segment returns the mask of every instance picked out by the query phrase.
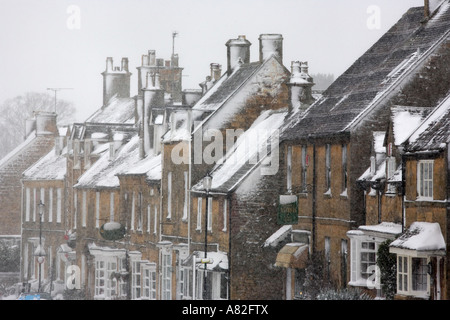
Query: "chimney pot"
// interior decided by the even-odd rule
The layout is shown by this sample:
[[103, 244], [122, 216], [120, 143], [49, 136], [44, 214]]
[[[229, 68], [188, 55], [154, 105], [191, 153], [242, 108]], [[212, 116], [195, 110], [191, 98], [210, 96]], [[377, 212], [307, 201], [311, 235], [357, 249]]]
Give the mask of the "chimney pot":
[[121, 67], [122, 71], [124, 71], [128, 72], [128, 66], [129, 62], [127, 57], [123, 57], [121, 63]]
[[106, 69], [107, 73], [108, 71], [112, 71], [113, 69], [113, 58], [111, 57], [107, 57], [106, 62]]
[[156, 54], [155, 50], [150, 50], [148, 51], [149, 61], [149, 65], [151, 66], [155, 66], [156, 64]]
[[261, 34], [259, 38], [260, 48], [260, 63], [274, 55], [279, 58], [282, 63], [283, 56], [283, 38], [281, 34]]

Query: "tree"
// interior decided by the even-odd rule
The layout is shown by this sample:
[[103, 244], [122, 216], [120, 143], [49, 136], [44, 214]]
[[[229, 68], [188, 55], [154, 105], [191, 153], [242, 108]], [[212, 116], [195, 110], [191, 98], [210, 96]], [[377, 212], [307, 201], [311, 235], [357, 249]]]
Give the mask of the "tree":
[[20, 271], [20, 250], [19, 246], [11, 246], [7, 245], [4, 241], [0, 241], [0, 272], [16, 272]]
[[[0, 128], [2, 133], [0, 136], [0, 160], [24, 140], [25, 136], [26, 120], [34, 116], [34, 112], [40, 111], [55, 112], [55, 101], [54, 96], [48, 93], [29, 92], [14, 98], [5, 100], [0, 106]], [[58, 125], [68, 124], [74, 120], [75, 108], [72, 103], [61, 99], [57, 99], [56, 106]]]
[[393, 299], [396, 291], [396, 278], [397, 274], [396, 255], [389, 252], [389, 245], [393, 240], [387, 240], [380, 244], [377, 254], [377, 265], [380, 269], [380, 280], [382, 287], [383, 292], [387, 299]]

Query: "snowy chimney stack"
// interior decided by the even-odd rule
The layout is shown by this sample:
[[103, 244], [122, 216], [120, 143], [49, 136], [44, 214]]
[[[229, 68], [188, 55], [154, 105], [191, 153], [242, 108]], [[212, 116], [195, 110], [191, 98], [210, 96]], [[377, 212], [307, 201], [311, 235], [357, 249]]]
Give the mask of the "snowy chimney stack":
[[244, 63], [250, 63], [250, 49], [251, 43], [247, 40], [245, 35], [239, 35], [237, 39], [231, 39], [226, 43], [227, 49], [227, 71], [229, 75], [239, 63], [239, 59]]
[[57, 125], [56, 120], [57, 116], [56, 113], [52, 112], [37, 112], [36, 115], [36, 135], [55, 135], [55, 137], [58, 133]]
[[211, 78], [214, 82], [219, 80], [221, 76], [221, 65], [217, 63], [212, 63], [210, 64], [211, 74]]
[[259, 51], [260, 63], [274, 55], [282, 62], [283, 58], [283, 38], [281, 34], [261, 34], [259, 38], [260, 52]]
[[312, 88], [314, 85], [313, 79], [308, 73], [308, 62], [292, 61], [291, 64], [291, 76], [290, 80], [288, 84], [290, 88], [291, 103], [290, 108], [294, 110], [300, 110], [304, 111], [315, 100], [312, 95]]
[[113, 96], [117, 95], [117, 97], [126, 98], [130, 97], [130, 80], [131, 74], [128, 69], [128, 58], [122, 58], [121, 67], [114, 67], [112, 57], [107, 57], [106, 62], [106, 70], [102, 73], [103, 79], [103, 107], [105, 107]]

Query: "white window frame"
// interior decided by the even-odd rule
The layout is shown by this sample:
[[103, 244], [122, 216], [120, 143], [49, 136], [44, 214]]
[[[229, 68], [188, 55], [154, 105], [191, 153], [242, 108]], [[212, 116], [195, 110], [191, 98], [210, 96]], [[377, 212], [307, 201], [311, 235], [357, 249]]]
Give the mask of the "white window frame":
[[73, 228], [75, 229], [77, 228], [77, 224], [78, 206], [77, 202], [78, 200], [77, 191], [75, 191], [74, 194], [74, 209], [73, 224]]
[[286, 180], [287, 180], [286, 184], [287, 192], [292, 192], [292, 146], [288, 146], [287, 151], [287, 173]]
[[142, 231], [143, 229], [143, 214], [142, 210], [143, 202], [143, 196], [142, 192], [138, 192], [138, 208], [137, 227], [137, 231]]
[[120, 281], [117, 280], [117, 278], [112, 277], [113, 273], [121, 271], [121, 258], [117, 256], [113, 255], [96, 255], [95, 258], [95, 266], [94, 289], [94, 299], [102, 299], [107, 300], [117, 298], [123, 295], [120, 288]]
[[131, 286], [132, 300], [136, 300], [141, 299], [142, 295], [142, 282], [141, 284], [142, 276], [141, 267], [142, 261], [140, 260], [132, 260], [132, 271]]
[[228, 217], [228, 202], [227, 198], [224, 198], [223, 205], [223, 227], [222, 231], [225, 232], [227, 231]]
[[[48, 206], [47, 202], [46, 204], [45, 195], [45, 188], [40, 188], [40, 200], [44, 205]], [[44, 221], [45, 223], [45, 210], [44, 210], [41, 218], [43, 223]]]
[[113, 222], [115, 217], [115, 211], [114, 202], [115, 196], [114, 192], [111, 192], [110, 195], [110, 222]]
[[[427, 265], [430, 261], [429, 257], [417, 256], [418, 255], [397, 254], [397, 293], [403, 295], [412, 296], [420, 298], [428, 298], [430, 294], [430, 276], [427, 272]], [[424, 268], [422, 273], [426, 278], [426, 286], [425, 290], [415, 290], [413, 286], [414, 282], [413, 265], [413, 259], [421, 259], [425, 260]], [[407, 265], [405, 269], [404, 265], [405, 260]], [[405, 285], [405, 279], [406, 281], [406, 288]], [[402, 264], [399, 264], [401, 260]]]
[[61, 223], [62, 213], [62, 188], [57, 188], [57, 198], [56, 203], [57, 201], [56, 212], [56, 221], [57, 223]]
[[85, 190], [83, 190], [82, 195], [82, 227], [86, 227], [87, 213], [87, 191]]
[[307, 151], [307, 147], [306, 145], [302, 145], [301, 150], [302, 148], [302, 169], [301, 167], [302, 173], [302, 179], [301, 184], [302, 182], [302, 188], [301, 192], [303, 193], [307, 193]]
[[26, 190], [26, 196], [25, 200], [26, 204], [25, 217], [25, 221], [30, 221], [31, 203], [31, 197], [30, 188], [27, 187]]
[[[222, 281], [226, 281], [226, 273], [222, 272], [207, 270], [207, 278], [211, 280], [210, 285], [211, 285], [210, 292], [211, 296], [209, 298], [212, 300], [228, 300], [228, 282], [223, 283], [226, 285], [226, 297], [221, 297]], [[203, 289], [204, 275], [205, 269], [198, 269], [197, 280], [197, 286], [196, 290], [198, 299], [203, 300]]]
[[151, 229], [151, 206], [152, 205], [148, 204], [147, 209], [147, 233], [150, 233]]
[[36, 222], [37, 203], [37, 195], [36, 188], [33, 188], [33, 222]]
[[168, 192], [167, 201], [167, 214], [166, 218], [169, 219], [171, 219], [172, 215], [172, 172], [168, 172], [167, 179], [167, 188]]
[[331, 190], [331, 144], [326, 144], [325, 147], [325, 181], [327, 192], [330, 192]]
[[[433, 184], [434, 164], [434, 160], [419, 160], [417, 166], [417, 189], [418, 199], [429, 200], [433, 200], [434, 185]], [[426, 177], [423, 175], [421, 167], [425, 168], [425, 166], [428, 166], [428, 176]], [[426, 184], [429, 190], [425, 191], [425, 188]], [[431, 179], [430, 176], [430, 167], [431, 169]]]
[[213, 213], [213, 199], [212, 197], [208, 197], [207, 202], [208, 200], [208, 213], [207, 211], [208, 217], [208, 221], [207, 230], [212, 232], [213, 221], [212, 220], [213, 216], [212, 211]]
[[154, 228], [153, 232], [156, 236], [157, 232], [157, 223], [158, 219], [157, 221], [158, 208], [156, 204], [154, 206]]
[[197, 231], [201, 231], [202, 229], [202, 205], [203, 199], [202, 197], [198, 197], [197, 200], [197, 224], [196, 229]]
[[183, 214], [182, 219], [183, 221], [187, 221], [188, 211], [189, 190], [188, 181], [188, 173], [186, 170], [184, 173], [184, 199]]
[[98, 229], [100, 226], [100, 192], [98, 191], [96, 191], [96, 199], [95, 212], [96, 218], [95, 227]]
[[[362, 263], [361, 258], [362, 253], [366, 253], [375, 252], [375, 266], [378, 257], [377, 255], [378, 249], [380, 244], [387, 240], [387, 238], [376, 237], [367, 235], [360, 235], [358, 236], [350, 236], [350, 280], [349, 285], [356, 286], [361, 286], [366, 287], [369, 281], [370, 283], [374, 282], [370, 280], [363, 276], [362, 269]], [[374, 250], [371, 250], [362, 248], [362, 243], [374, 243], [375, 245]]]
[[132, 195], [132, 199], [131, 216], [131, 228], [130, 228], [132, 231], [135, 230], [135, 192], [133, 191]]
[[156, 300], [156, 264], [147, 264], [143, 266], [142, 275], [143, 280], [142, 283], [142, 299], [149, 300]]
[[53, 222], [53, 189], [54, 188], [50, 187], [48, 193], [49, 193], [48, 208], [48, 222]]
[[172, 298], [172, 252], [170, 251], [166, 252], [164, 249], [161, 253], [162, 270], [161, 275], [161, 299], [164, 300], [171, 300]]

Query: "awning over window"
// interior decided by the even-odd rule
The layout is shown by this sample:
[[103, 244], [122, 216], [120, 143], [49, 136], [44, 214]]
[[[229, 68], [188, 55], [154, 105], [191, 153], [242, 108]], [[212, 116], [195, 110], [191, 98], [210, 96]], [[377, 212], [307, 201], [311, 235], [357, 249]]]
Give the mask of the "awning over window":
[[426, 256], [435, 255], [445, 255], [446, 245], [439, 223], [418, 222], [414, 222], [405, 233], [401, 235], [398, 239], [392, 242], [390, 246], [390, 252], [398, 254], [406, 253], [405, 251], [415, 252], [414, 255], [419, 256], [424, 253]]
[[279, 252], [277, 256], [275, 265], [279, 267], [288, 268], [296, 268], [301, 269], [306, 268], [306, 263], [308, 258], [309, 250], [309, 245], [302, 243], [289, 243], [284, 246]]

